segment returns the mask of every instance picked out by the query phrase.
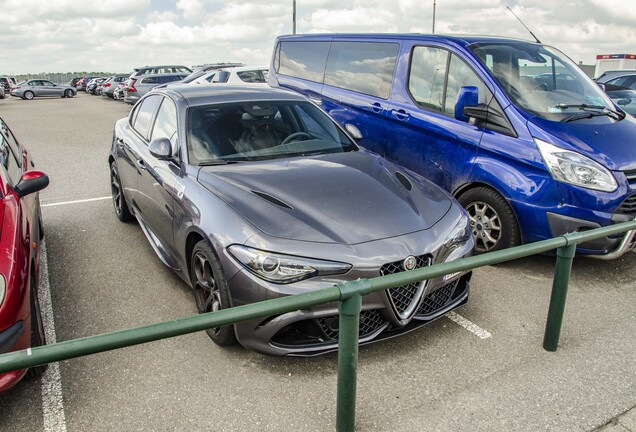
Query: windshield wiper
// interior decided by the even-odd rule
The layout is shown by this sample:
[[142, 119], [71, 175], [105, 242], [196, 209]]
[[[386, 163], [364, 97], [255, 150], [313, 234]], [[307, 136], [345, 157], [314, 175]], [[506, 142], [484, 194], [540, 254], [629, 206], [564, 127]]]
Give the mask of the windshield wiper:
[[577, 108], [587, 112], [584, 114], [575, 115], [563, 119], [562, 122], [566, 122], [573, 121], [581, 119], [590, 118], [595, 116], [599, 116], [603, 115], [608, 116], [616, 120], [621, 120], [625, 118], [625, 114], [621, 112], [610, 109], [604, 106], [597, 105], [583, 104], [570, 104], [559, 103], [555, 107], [560, 109]]
[[200, 166], [212, 166], [223, 165], [232, 164], [240, 162], [241, 161], [233, 160], [225, 160], [219, 159], [212, 161], [204, 162], [197, 164]]

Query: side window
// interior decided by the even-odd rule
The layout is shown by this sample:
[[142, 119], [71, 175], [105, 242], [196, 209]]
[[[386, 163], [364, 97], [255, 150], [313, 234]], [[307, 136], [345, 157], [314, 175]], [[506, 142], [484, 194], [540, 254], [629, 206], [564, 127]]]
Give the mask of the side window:
[[446, 93], [444, 108], [444, 112], [454, 116], [454, 110], [460, 88], [463, 86], [477, 86], [479, 97], [478, 103], [486, 103], [490, 98], [490, 93], [484, 83], [470, 67], [454, 54], [451, 54], [451, 59], [448, 73]]
[[429, 47], [414, 47], [412, 54], [411, 66], [409, 76], [409, 91], [415, 102], [422, 107], [441, 112], [443, 110], [444, 96], [444, 83], [447, 70], [448, 56], [448, 51], [439, 48]]
[[144, 84], [155, 84], [159, 83], [159, 81], [158, 77], [147, 77], [142, 80], [143, 85]]
[[392, 79], [399, 47], [397, 43], [368, 43], [346, 42], [333, 42], [330, 50], [326, 67], [324, 83], [330, 85], [385, 99], [389, 99]]
[[278, 70], [279, 74], [302, 78], [311, 81], [322, 83], [323, 81], [326, 60], [329, 49], [329, 42], [281, 42], [280, 47], [280, 56], [277, 63], [279, 63]]
[[177, 113], [175, 105], [168, 98], [164, 98], [157, 115], [151, 135], [151, 139], [162, 138], [169, 138], [174, 148], [176, 148], [177, 140]]
[[157, 95], [153, 95], [144, 99], [139, 107], [133, 121], [132, 126], [143, 138], [148, 138], [150, 130], [150, 126], [155, 112], [161, 100], [161, 96]]
[[4, 134], [0, 134], [0, 162], [6, 170], [8, 177], [12, 184], [16, 185], [19, 181], [21, 176], [21, 168], [18, 160], [16, 156], [10, 147]]

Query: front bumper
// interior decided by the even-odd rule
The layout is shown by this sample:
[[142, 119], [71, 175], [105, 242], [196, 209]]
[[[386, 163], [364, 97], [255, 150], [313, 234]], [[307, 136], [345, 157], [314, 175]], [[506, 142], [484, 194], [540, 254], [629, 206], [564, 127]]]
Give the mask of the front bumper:
[[[14, 324], [0, 333], [0, 354], [12, 351], [16, 349], [20, 349], [19, 345], [24, 333], [24, 325], [23, 321], [19, 321]], [[13, 387], [23, 378], [27, 371], [27, 369], [23, 369], [0, 374], [0, 393], [7, 391]]]

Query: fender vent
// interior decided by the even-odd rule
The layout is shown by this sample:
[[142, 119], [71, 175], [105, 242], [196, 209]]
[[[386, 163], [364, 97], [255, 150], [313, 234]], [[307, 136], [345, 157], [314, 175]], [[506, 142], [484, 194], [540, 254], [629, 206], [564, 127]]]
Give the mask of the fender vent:
[[252, 191], [254, 194], [278, 206], [289, 209], [292, 209], [292, 207], [278, 199], [268, 194], [262, 192], [256, 191]]
[[413, 186], [411, 182], [407, 179], [405, 175], [400, 172], [396, 172], [396, 174], [395, 174], [397, 178], [404, 187], [409, 191], [411, 191]]

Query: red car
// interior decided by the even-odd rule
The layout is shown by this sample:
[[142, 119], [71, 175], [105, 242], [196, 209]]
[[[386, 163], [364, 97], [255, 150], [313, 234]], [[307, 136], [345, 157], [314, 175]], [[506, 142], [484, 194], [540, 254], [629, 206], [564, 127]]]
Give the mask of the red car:
[[[26, 149], [19, 144], [5, 122], [0, 118], [0, 190], [0, 354], [45, 344], [44, 332], [37, 293], [39, 268], [40, 246], [43, 236], [38, 192], [46, 187], [49, 182], [47, 175], [40, 171], [33, 170], [33, 164]], [[46, 365], [25, 370], [21, 370], [0, 374], [0, 393], [8, 390], [18, 383], [25, 375], [37, 377], [44, 373]]]

